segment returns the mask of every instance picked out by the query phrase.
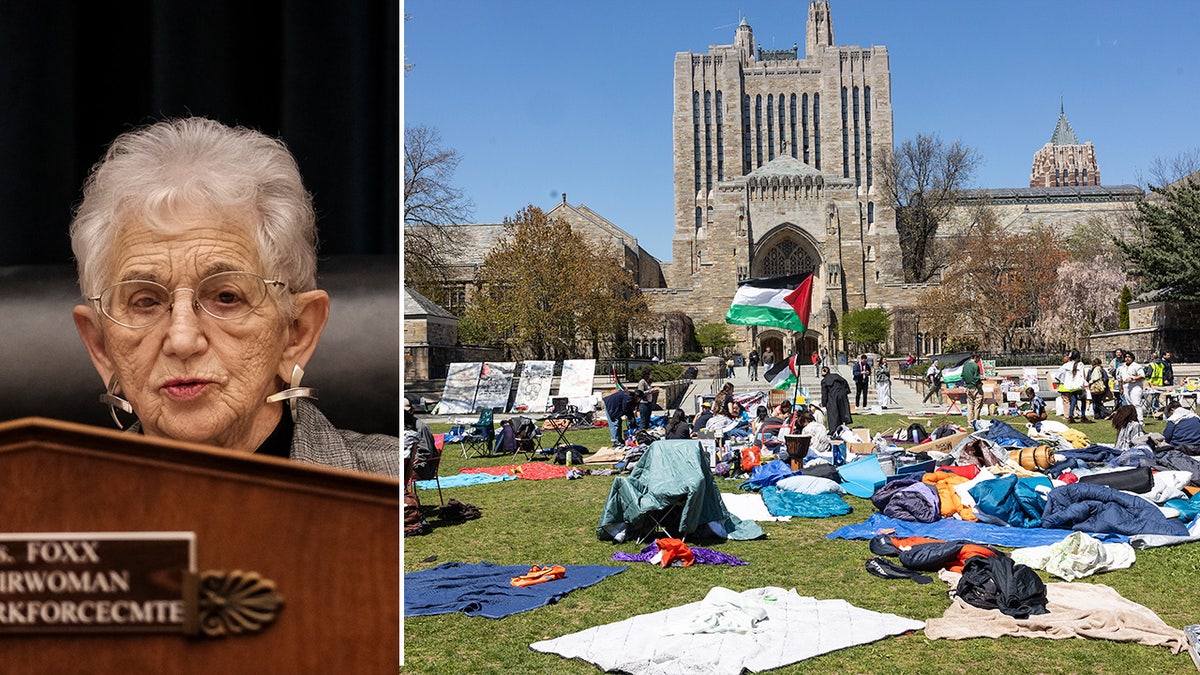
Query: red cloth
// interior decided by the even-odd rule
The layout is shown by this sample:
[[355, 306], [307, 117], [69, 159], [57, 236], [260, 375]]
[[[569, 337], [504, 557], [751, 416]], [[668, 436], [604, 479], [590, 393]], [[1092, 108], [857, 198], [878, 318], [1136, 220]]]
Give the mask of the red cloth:
[[681, 540], [672, 538], [661, 538], [655, 541], [661, 554], [661, 558], [659, 564], [663, 567], [669, 567], [673, 561], [677, 560], [681, 561], [681, 566], [686, 567], [694, 564], [694, 555], [690, 548]]
[[969, 558], [978, 556], [989, 557], [997, 556], [996, 552], [983, 546], [972, 544], [964, 544], [958, 554], [958, 562], [949, 566], [948, 569], [953, 572], [962, 573], [964, 564]]
[[518, 465], [508, 465], [489, 467], [470, 467], [461, 469], [459, 473], [480, 473], [492, 475], [515, 475], [519, 478], [529, 480], [541, 480], [557, 478], [565, 478], [568, 470], [568, 466], [543, 463], [526, 463]]
[[953, 465], [951, 466], [944, 466], [937, 469], [940, 471], [951, 472], [964, 477], [970, 480], [975, 478], [979, 472], [979, 467], [974, 465]]
[[1070, 484], [1078, 482], [1079, 479], [1077, 475], [1070, 471], [1065, 471], [1059, 475], [1058, 479], [1062, 482], [1066, 484]]

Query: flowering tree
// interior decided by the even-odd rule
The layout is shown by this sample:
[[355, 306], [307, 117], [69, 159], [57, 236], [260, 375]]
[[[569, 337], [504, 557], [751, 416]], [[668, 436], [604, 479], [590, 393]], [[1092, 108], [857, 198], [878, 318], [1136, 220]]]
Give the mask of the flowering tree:
[[1057, 279], [1051, 293], [1051, 300], [1035, 324], [1034, 331], [1048, 342], [1079, 345], [1084, 337], [1094, 332], [1116, 329], [1119, 321], [1118, 308], [1121, 292], [1128, 280], [1123, 268], [1108, 254], [1100, 254], [1087, 261], [1067, 260], [1060, 264], [1057, 271]]
[[1045, 290], [1055, 283], [1059, 266], [1067, 255], [1060, 237], [1051, 229], [1038, 227], [1028, 232], [1009, 232], [1000, 227], [986, 210], [959, 241], [939, 285], [922, 294], [920, 300], [922, 316], [932, 331], [952, 336], [970, 333], [978, 336], [982, 347], [1010, 351], [1016, 346], [1018, 336], [1027, 332], [1049, 308], [1052, 302]]

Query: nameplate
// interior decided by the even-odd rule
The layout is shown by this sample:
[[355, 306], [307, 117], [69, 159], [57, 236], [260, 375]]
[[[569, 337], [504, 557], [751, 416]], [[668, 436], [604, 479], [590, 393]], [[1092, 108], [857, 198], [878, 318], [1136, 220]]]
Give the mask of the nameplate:
[[187, 620], [184, 593], [185, 578], [195, 573], [195, 533], [185, 532], [70, 532], [62, 533], [0, 533], [0, 634], [59, 633], [181, 633]]

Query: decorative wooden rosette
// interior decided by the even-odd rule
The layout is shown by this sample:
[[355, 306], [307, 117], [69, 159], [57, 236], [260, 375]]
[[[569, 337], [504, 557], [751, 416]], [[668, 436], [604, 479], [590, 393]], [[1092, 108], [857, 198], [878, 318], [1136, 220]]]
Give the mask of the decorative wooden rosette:
[[235, 570], [231, 572], [219, 571], [207, 571], [196, 574], [186, 574], [184, 582], [185, 616], [184, 633], [190, 636], [221, 638], [259, 632], [275, 619], [284, 602], [283, 596], [277, 592], [274, 582], [253, 571]]

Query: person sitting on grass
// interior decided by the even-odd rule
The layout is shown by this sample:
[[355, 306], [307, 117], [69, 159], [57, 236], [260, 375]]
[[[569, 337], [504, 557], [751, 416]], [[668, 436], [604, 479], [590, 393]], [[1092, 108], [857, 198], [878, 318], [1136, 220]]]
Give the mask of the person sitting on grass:
[[698, 430], [705, 429], [708, 423], [713, 416], [712, 403], [704, 400], [701, 404], [701, 410], [693, 419], [691, 425], [693, 429]]
[[1200, 418], [1192, 411], [1181, 406], [1177, 400], [1172, 399], [1169, 403], [1167, 409], [1167, 423], [1163, 433], [1164, 439], [1176, 449], [1190, 455], [1200, 455]]
[[[824, 424], [815, 420], [814, 416], [809, 411], [801, 411], [797, 416], [796, 425], [801, 429], [799, 435], [810, 437], [809, 454], [823, 454], [828, 452], [830, 443], [829, 436]], [[800, 460], [805, 458], [794, 458]]]
[[1123, 405], [1114, 412], [1111, 419], [1112, 426], [1118, 433], [1114, 448], [1119, 451], [1124, 451], [1136, 444], [1135, 440], [1145, 435], [1145, 430], [1138, 414], [1138, 409], [1132, 405]]
[[665, 429], [665, 439], [689, 439], [692, 435], [692, 428], [686, 419], [686, 415], [682, 409], [676, 409], [667, 423]]
[[1030, 423], [1035, 425], [1046, 420], [1046, 407], [1045, 403], [1033, 387], [1028, 387], [1025, 392], [1030, 399], [1030, 410], [1024, 414]]
[[748, 414], [737, 401], [730, 401], [727, 405], [728, 417], [735, 422], [733, 428], [728, 431], [727, 435], [733, 438], [748, 438], [750, 435], [751, 420]]

